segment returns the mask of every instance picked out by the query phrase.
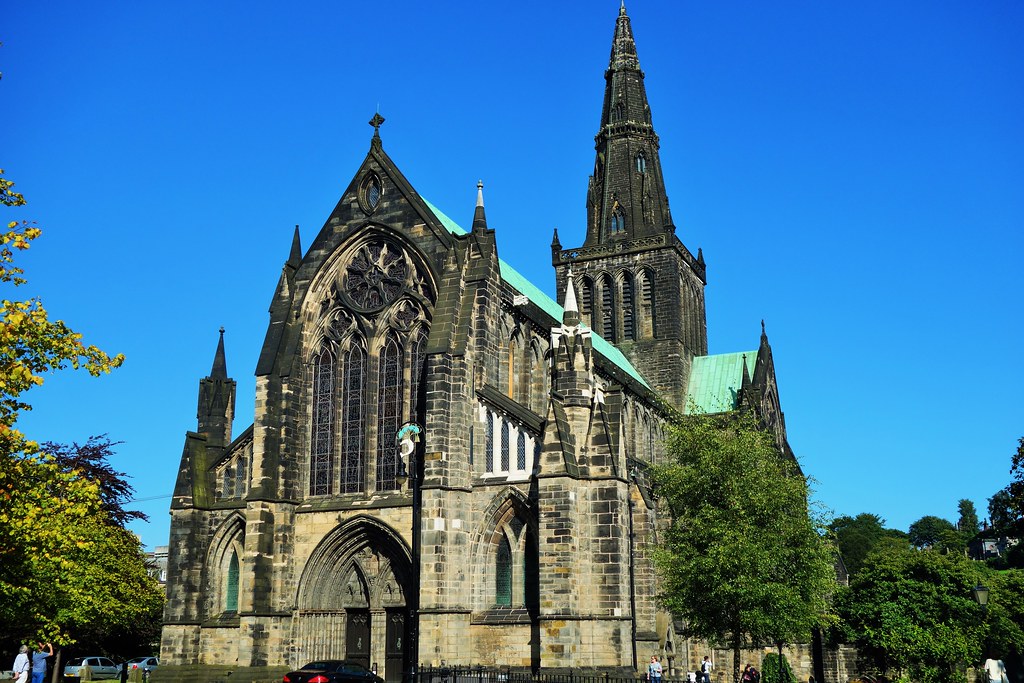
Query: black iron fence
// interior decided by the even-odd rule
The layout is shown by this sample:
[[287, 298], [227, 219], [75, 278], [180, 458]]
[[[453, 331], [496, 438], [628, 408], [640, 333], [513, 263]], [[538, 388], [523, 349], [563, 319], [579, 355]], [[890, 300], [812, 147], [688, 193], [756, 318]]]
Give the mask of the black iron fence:
[[[413, 683], [637, 683], [645, 680], [645, 677], [630, 670], [620, 669], [609, 671], [578, 669], [552, 669], [535, 672], [520, 669], [459, 666], [441, 666], [439, 667], [421, 667], [416, 673]], [[664, 683], [670, 683], [672, 679], [666, 678]]]

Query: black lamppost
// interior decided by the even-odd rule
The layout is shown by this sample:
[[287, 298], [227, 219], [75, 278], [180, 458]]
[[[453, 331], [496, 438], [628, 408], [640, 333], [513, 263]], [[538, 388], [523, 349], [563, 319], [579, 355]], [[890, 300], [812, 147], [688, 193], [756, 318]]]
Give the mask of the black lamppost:
[[[412, 422], [405, 422], [396, 433], [396, 443], [399, 449], [399, 469], [396, 475], [397, 482], [403, 486], [408, 482], [413, 496], [412, 515], [411, 555], [412, 569], [412, 584], [406, 598], [410, 622], [407, 634], [406, 655], [408, 666], [406, 673], [406, 681], [415, 681], [417, 676], [418, 656], [419, 605], [421, 544], [420, 540], [422, 509], [422, 498], [419, 469], [422, 461], [418, 456], [423, 430], [419, 424]], [[409, 462], [406, 468], [406, 457]]]
[[989, 640], [987, 631], [987, 627], [984, 623], [986, 619], [989, 599], [989, 589], [979, 582], [972, 590], [972, 595], [981, 608], [983, 625], [986, 629], [984, 647], [985, 651], [984, 654], [987, 659], [989, 655]]

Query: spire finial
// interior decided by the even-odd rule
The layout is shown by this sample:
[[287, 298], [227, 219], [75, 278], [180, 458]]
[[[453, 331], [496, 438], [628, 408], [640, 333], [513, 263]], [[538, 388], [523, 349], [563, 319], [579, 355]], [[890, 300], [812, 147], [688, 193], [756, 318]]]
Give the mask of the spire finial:
[[626, 8], [624, 0], [621, 0], [620, 5], [620, 15], [626, 15]]
[[302, 260], [302, 253], [300, 239], [299, 225], [295, 225], [289, 258], [286, 264], [294, 268], [298, 268]]
[[374, 128], [373, 143], [380, 145], [380, 139], [379, 130], [381, 125], [385, 122], [385, 118], [380, 114], [378, 110], [368, 123]]
[[478, 180], [477, 187], [477, 201], [471, 230], [475, 232], [479, 230], [486, 230], [487, 226], [484, 208], [483, 191], [483, 184], [482, 180]]
[[767, 337], [764, 318], [761, 321], [761, 339], [762, 343], [766, 342], [767, 341]]
[[219, 339], [210, 375], [214, 379], [227, 379], [226, 363], [224, 347], [224, 335], [225, 329], [222, 325], [219, 329]]
[[571, 267], [567, 273], [567, 281], [565, 299], [563, 306], [563, 309], [566, 314], [571, 313], [578, 314], [578, 308], [574, 286], [574, 282]]

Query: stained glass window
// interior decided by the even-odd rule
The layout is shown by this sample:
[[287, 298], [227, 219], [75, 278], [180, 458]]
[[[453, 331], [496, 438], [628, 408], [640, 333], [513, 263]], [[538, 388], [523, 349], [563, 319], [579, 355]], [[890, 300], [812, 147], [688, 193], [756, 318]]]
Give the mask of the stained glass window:
[[313, 407], [310, 462], [310, 495], [328, 495], [332, 492], [335, 397], [335, 367], [334, 356], [329, 349], [323, 349], [315, 361], [313, 376]]
[[520, 430], [518, 433], [517, 446], [517, 469], [523, 472], [526, 468], [526, 436], [524, 431]]
[[234, 612], [238, 612], [239, 578], [239, 564], [237, 554], [233, 550], [229, 563], [226, 580], [225, 611]]
[[393, 336], [389, 336], [381, 351], [378, 375], [377, 479], [376, 486], [377, 490], [393, 490], [397, 488], [396, 476], [398, 459], [397, 448], [394, 438], [401, 424], [402, 412], [402, 350]]
[[494, 465], [494, 420], [493, 413], [487, 411], [486, 419], [485, 462], [485, 467], [487, 472], [492, 472]]
[[502, 536], [498, 544], [496, 553], [495, 590], [496, 596], [495, 603], [499, 606], [511, 606], [512, 600], [512, 559], [511, 548], [508, 539]]
[[424, 373], [425, 351], [427, 332], [422, 326], [415, 334], [411, 350], [410, 391], [410, 418], [422, 424], [423, 416], [421, 404], [422, 399], [421, 392], [421, 383]]
[[501, 426], [501, 470], [505, 472], [509, 471], [510, 459], [510, 429], [508, 421], [503, 419]]
[[342, 493], [353, 493], [363, 491], [365, 483], [365, 421], [364, 399], [365, 393], [366, 361], [365, 353], [360, 346], [353, 344], [345, 355], [343, 378], [342, 445]]

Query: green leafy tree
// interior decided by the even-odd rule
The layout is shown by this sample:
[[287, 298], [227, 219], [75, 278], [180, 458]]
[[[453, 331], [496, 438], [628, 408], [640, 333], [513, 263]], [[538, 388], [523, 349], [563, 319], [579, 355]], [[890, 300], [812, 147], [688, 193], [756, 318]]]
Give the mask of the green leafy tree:
[[1018, 448], [1011, 458], [1011, 481], [1006, 487], [995, 494], [989, 500], [989, 512], [992, 525], [1000, 534], [1018, 536], [1024, 535], [1024, 436], [1018, 442]]
[[941, 545], [942, 541], [947, 537], [943, 535], [950, 531], [957, 531], [952, 523], [940, 517], [929, 515], [921, 518], [910, 525], [908, 535], [911, 544], [918, 548], [930, 548]]
[[740, 649], [746, 644], [793, 642], [808, 639], [814, 627], [831, 622], [829, 597], [836, 589], [834, 563], [836, 550], [826, 536], [824, 525], [808, 508], [808, 487], [796, 463], [780, 455], [772, 435], [760, 429], [752, 416], [736, 416], [727, 420], [704, 416], [689, 418], [672, 430], [667, 446], [672, 461], [653, 470], [656, 492], [671, 510], [671, 522], [654, 556], [663, 580], [664, 605], [687, 622], [687, 633], [730, 645], [734, 653], [733, 680], [740, 681]]
[[1015, 528], [1017, 520], [1017, 516], [1013, 508], [1013, 502], [1010, 494], [1007, 489], [1001, 489], [990, 497], [988, 506], [989, 518], [992, 527], [997, 534], [1005, 534], [1010, 532]]
[[[122, 526], [127, 517], [118, 513], [126, 488], [121, 475], [110, 470], [98, 453], [81, 453], [75, 448], [54, 447], [55, 455], [48, 454], [16, 427], [20, 413], [32, 409], [24, 394], [42, 383], [46, 373], [66, 368], [82, 369], [97, 376], [122, 364], [123, 356], [112, 356], [82, 342], [81, 336], [60, 320], [53, 321], [39, 299], [32, 297], [19, 300], [12, 293], [27, 282], [14, 259], [41, 234], [38, 228], [27, 222], [10, 221], [0, 237], [0, 284], [6, 291], [0, 305], [0, 451], [5, 459], [0, 471], [0, 611], [0, 638], [30, 642], [37, 639], [65, 645], [97, 632], [112, 633], [159, 612], [163, 594], [147, 574], [138, 539]], [[0, 204], [10, 207], [25, 205], [25, 199], [0, 172]], [[103, 444], [91, 440], [87, 446], [103, 448]]]
[[835, 539], [848, 571], [852, 574], [860, 571], [867, 556], [881, 541], [889, 539], [906, 544], [907, 534], [898, 530], [885, 528], [885, 520], [877, 515], [869, 513], [860, 513], [856, 517], [844, 516], [837, 517], [830, 523], [829, 528]]
[[968, 541], [976, 535], [980, 526], [976, 509], [974, 503], [968, 499], [961, 499], [958, 503], [958, 507], [959, 517], [957, 527], [960, 532], [965, 538]]
[[769, 653], [764, 656], [762, 663], [762, 683], [797, 683], [796, 677], [785, 655], [781, 657], [776, 653]]
[[851, 579], [849, 588], [842, 591], [837, 602], [839, 612], [847, 637], [879, 672], [886, 674], [909, 675], [910, 679], [924, 683], [965, 680], [967, 663], [981, 662], [984, 642], [983, 613], [972, 597], [972, 589], [981, 579], [983, 567], [957, 555], [890, 546], [875, 550], [867, 559], [862, 572]]

